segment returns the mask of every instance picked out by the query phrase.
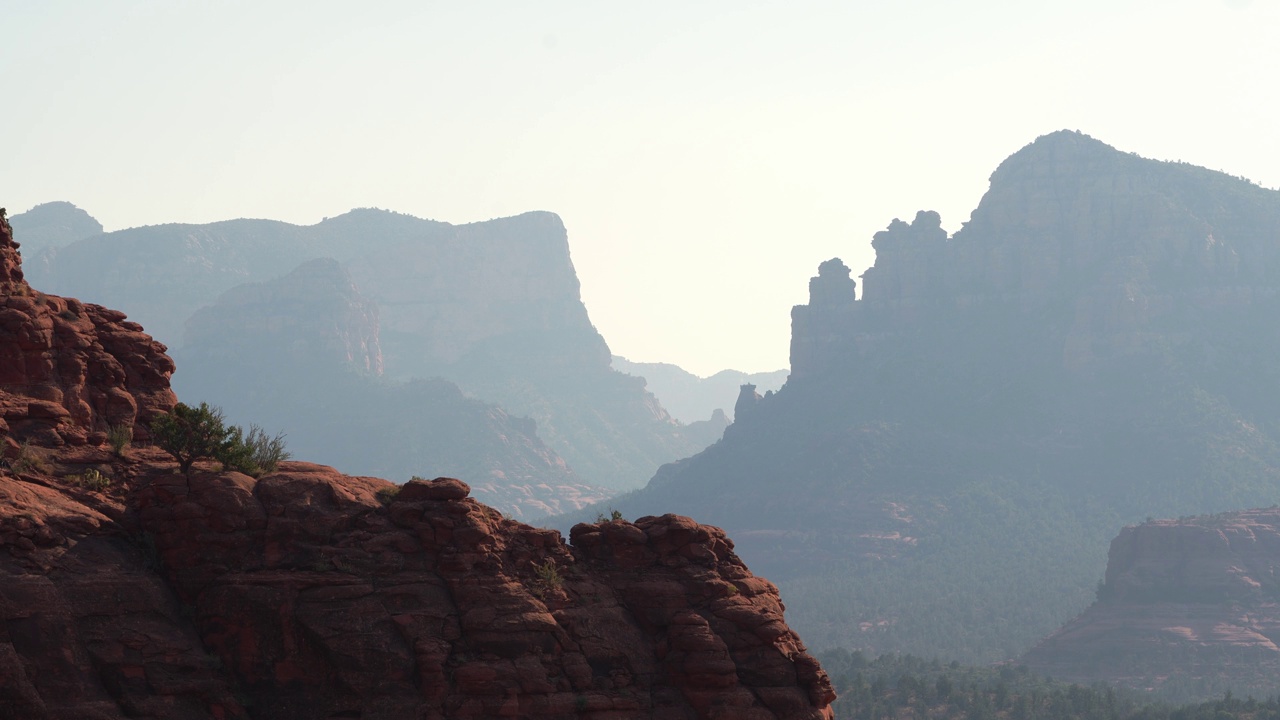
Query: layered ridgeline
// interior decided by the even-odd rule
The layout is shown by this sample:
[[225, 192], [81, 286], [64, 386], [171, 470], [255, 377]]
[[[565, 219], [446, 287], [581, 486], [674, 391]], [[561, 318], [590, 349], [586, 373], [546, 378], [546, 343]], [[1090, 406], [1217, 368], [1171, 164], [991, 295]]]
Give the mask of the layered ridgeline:
[[586, 484], [538, 437], [533, 420], [511, 416], [499, 407], [465, 396], [455, 384], [438, 378], [403, 381], [384, 378], [378, 306], [356, 288], [347, 272], [335, 260], [323, 258], [306, 262], [280, 279], [236, 286], [187, 321], [182, 348], [174, 357], [182, 369], [175, 386], [184, 397], [214, 399], [234, 421], [287, 429], [290, 446], [295, 454], [358, 474], [407, 480], [414, 475], [468, 477], [477, 499], [519, 519], [532, 519], [581, 507], [609, 496], [611, 492]]
[[785, 383], [789, 372], [785, 369], [770, 372], [750, 373], [729, 369], [720, 371], [708, 377], [701, 377], [671, 363], [635, 362], [614, 354], [611, 367], [626, 374], [645, 378], [647, 387], [674, 418], [689, 424], [711, 418], [714, 423], [718, 417], [717, 412], [723, 413], [727, 421], [731, 422], [733, 409], [743, 383], [755, 385], [760, 392], [775, 391]]
[[1275, 507], [1171, 520], [1157, 520], [1126, 528], [1112, 541], [1104, 583], [1099, 584], [1096, 602], [1085, 612], [1021, 657], [1020, 662], [1060, 679], [1086, 683], [1104, 681], [1140, 689], [1150, 689], [1175, 698], [1197, 699], [1230, 691], [1237, 696], [1270, 697], [1280, 691], [1280, 557], [1280, 510]]
[[[397, 379], [442, 377], [511, 414], [535, 419], [539, 436], [587, 482], [617, 489], [642, 485], [660, 464], [689, 455], [715, 439], [703, 428], [689, 430], [672, 420], [639, 380], [611, 370], [607, 344], [590, 322], [570, 258], [566, 230], [557, 215], [542, 212], [459, 226], [378, 210], [358, 210], [306, 227], [265, 220], [235, 220], [204, 225], [163, 225], [113, 232], [42, 250], [28, 260], [28, 273], [38, 285], [123, 309], [171, 346], [179, 347], [186, 319], [236, 285], [281, 277], [308, 260], [327, 256], [340, 262], [360, 289], [381, 308], [381, 344], [386, 375]], [[179, 391], [187, 380], [178, 375]]]
[[776, 587], [746, 570], [723, 531], [674, 515], [579, 525], [569, 545], [557, 532], [517, 523], [468, 497], [468, 485], [450, 477], [397, 485], [375, 478], [346, 476], [324, 466], [292, 461], [256, 478], [201, 461], [184, 473], [167, 454], [151, 446], [108, 443], [109, 433], [131, 427], [140, 439], [151, 421], [177, 405], [167, 382], [175, 367], [162, 346], [116, 310], [36, 291], [24, 280], [17, 247], [0, 209], [0, 559], [0, 717], [30, 720], [145, 718], [296, 720], [319, 718], [546, 718], [831, 720], [834, 695], [826, 675], [785, 622]]
[[1091, 603], [1114, 529], [1149, 516], [1176, 516], [1271, 504], [1280, 494], [1280, 326], [1280, 194], [1218, 172], [1136, 157], [1077, 133], [1059, 132], [1040, 138], [1003, 162], [967, 225], [949, 237], [936, 213], [920, 212], [911, 224], [896, 220], [873, 240], [877, 256], [859, 300], [848, 267], [830, 259], [810, 282], [810, 303], [794, 308], [790, 380], [779, 392], [762, 396], [747, 387], [723, 440], [696, 456], [662, 468], [644, 490], [613, 503], [630, 517], [660, 507], [703, 516], [731, 531], [748, 561], [780, 582], [797, 626], [825, 644], [983, 661], [1016, 655]]

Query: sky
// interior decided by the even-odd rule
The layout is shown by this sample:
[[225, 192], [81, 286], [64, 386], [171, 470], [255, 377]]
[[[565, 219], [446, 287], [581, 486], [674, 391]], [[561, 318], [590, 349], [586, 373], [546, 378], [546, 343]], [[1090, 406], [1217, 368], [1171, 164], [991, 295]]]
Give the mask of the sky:
[[67, 199], [111, 229], [256, 216], [308, 225], [357, 207], [377, 207], [457, 224], [548, 209], [563, 219], [588, 312], [614, 352], [636, 361], [671, 362], [704, 376], [726, 368], [761, 372], [787, 366], [791, 307], [807, 301], [807, 283], [821, 261], [840, 256], [859, 276], [874, 260], [872, 233], [923, 208], [937, 210], [951, 233], [969, 218], [998, 162], [1041, 135], [1069, 128], [1146, 157], [1191, 162], [1280, 188], [1280, 0], [1037, 1], [734, 2], [364, 2], [0, 0], [0, 77], [7, 102], [0, 109], [0, 203], [14, 215], [42, 202]]

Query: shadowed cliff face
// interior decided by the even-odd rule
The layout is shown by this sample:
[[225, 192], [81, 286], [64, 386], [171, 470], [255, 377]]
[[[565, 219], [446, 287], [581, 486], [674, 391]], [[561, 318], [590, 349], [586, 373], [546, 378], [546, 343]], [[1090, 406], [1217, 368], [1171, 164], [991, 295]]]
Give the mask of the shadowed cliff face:
[[1099, 601], [1020, 659], [1031, 667], [1060, 679], [1083, 682], [1106, 681], [1132, 687], [1155, 689], [1182, 698], [1209, 697], [1230, 688], [1236, 695], [1270, 696], [1280, 689], [1280, 649], [1275, 642], [1280, 636], [1280, 510], [1273, 508], [1175, 520], [1158, 520], [1126, 528], [1112, 541], [1104, 584], [1098, 588]]
[[[469, 498], [470, 487], [458, 480], [413, 481], [401, 487], [376, 478], [346, 476], [324, 466], [292, 461], [258, 479], [199, 463], [185, 476], [167, 454], [138, 444], [115, 456], [105, 445], [98, 405], [83, 413], [53, 411], [55, 393], [75, 390], [92, 399], [112, 394], [138, 424], [174, 405], [167, 381], [173, 366], [160, 345], [107, 310], [36, 293], [25, 284], [7, 223], [0, 221], [0, 313], [14, 337], [42, 340], [41, 353], [0, 355], [0, 376], [28, 380], [3, 386], [6, 452], [0, 471], [0, 716], [37, 720], [100, 718], [309, 720], [313, 718], [761, 718], [831, 719], [832, 690], [826, 676], [785, 623], [776, 587], [746, 570], [721, 530], [674, 515], [578, 526], [567, 545], [558, 532], [524, 526]], [[69, 332], [48, 332], [47, 315], [69, 309], [91, 316]], [[58, 368], [86, 357], [93, 361], [86, 373], [48, 373], [38, 359]], [[119, 353], [95, 346], [114, 333]]]
[[823, 262], [810, 284], [810, 303], [794, 308], [790, 380], [777, 394], [748, 401], [720, 444], [660, 470], [647, 488], [617, 505], [630, 514], [669, 508], [707, 518], [729, 530], [746, 560], [781, 583], [801, 631], [852, 647], [987, 661], [1016, 655], [1090, 603], [1113, 528], [1152, 515], [1184, 515], [1268, 504], [1280, 487], [1280, 347], [1280, 194], [1219, 173], [1127, 155], [1083, 135], [1065, 132], [1044, 136], [1003, 162], [968, 224], [949, 237], [936, 213], [924, 211], [875, 235], [876, 264], [864, 274], [861, 299], [847, 267], [838, 258]]

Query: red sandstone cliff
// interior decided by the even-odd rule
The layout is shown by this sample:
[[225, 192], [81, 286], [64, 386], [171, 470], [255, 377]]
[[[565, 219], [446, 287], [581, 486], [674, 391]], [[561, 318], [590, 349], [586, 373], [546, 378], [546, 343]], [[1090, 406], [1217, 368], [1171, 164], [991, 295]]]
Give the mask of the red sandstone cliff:
[[574, 527], [571, 546], [556, 532], [522, 525], [467, 497], [467, 485], [449, 478], [397, 487], [381, 479], [345, 476], [327, 467], [295, 462], [259, 479], [199, 465], [186, 477], [162, 451], [137, 445], [120, 457], [101, 446], [106, 425], [145, 421], [173, 405], [166, 378], [174, 369], [163, 348], [111, 311], [33, 292], [25, 283], [8, 225], [0, 220], [3, 308], [0, 340], [6, 441], [28, 441], [0, 470], [0, 718], [543, 718], [830, 718], [833, 692], [825, 674], [785, 623], [776, 587], [746, 570], [722, 531], [673, 515]]
[[1105, 581], [1099, 590], [1099, 602], [1027, 653], [1021, 661], [1058, 679], [1113, 682], [1134, 687], [1166, 690], [1186, 697], [1221, 693], [1224, 688], [1261, 697], [1280, 690], [1280, 546], [1280, 507], [1177, 520], [1158, 520], [1123, 529], [1111, 545]]
[[139, 437], [146, 437], [146, 426], [156, 414], [168, 411], [177, 402], [168, 384], [174, 367], [163, 346], [144, 333], [138, 324], [126, 321], [123, 313], [73, 299], [47, 295], [32, 289], [24, 279], [19, 250], [8, 224], [0, 214], [0, 432], [6, 436], [6, 455], [17, 450], [17, 441], [28, 440], [51, 446], [104, 442], [106, 430], [113, 425], [131, 426]]

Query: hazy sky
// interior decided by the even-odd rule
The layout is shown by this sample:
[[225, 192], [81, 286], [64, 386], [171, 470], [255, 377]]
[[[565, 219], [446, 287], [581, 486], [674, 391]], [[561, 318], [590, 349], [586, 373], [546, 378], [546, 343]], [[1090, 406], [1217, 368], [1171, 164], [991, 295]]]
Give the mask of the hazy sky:
[[637, 360], [674, 362], [704, 375], [726, 367], [755, 371], [787, 366], [791, 305], [807, 301], [807, 281], [822, 260], [839, 255], [859, 274], [874, 261], [869, 238], [893, 219], [936, 208], [952, 233], [967, 219], [998, 162], [1041, 134], [1069, 127], [1143, 156], [1192, 162], [1280, 187], [1280, 0], [935, 2], [428, 2], [0, 1], [0, 73], [6, 102], [0, 110], [0, 203], [16, 214], [44, 201], [69, 199], [112, 230], [148, 224], [258, 217], [310, 224], [356, 207], [374, 206], [460, 224], [541, 208], [564, 218], [587, 307], [614, 352]]

